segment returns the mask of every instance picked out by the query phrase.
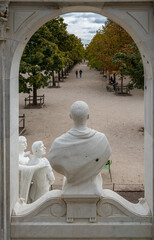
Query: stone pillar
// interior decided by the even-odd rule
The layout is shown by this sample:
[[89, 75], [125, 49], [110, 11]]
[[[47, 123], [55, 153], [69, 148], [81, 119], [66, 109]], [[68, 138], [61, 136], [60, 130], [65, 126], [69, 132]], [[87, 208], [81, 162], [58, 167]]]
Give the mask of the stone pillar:
[[6, 99], [7, 95], [6, 90], [6, 85], [5, 76], [6, 78], [5, 69], [5, 65], [6, 43], [5, 38], [6, 26], [7, 18], [8, 6], [5, 4], [1, 4], [0, 7], [0, 70], [0, 122], [0, 231], [1, 239], [6, 240], [10, 238], [9, 233], [10, 227], [8, 223], [9, 223], [9, 214], [10, 216], [9, 209], [10, 209], [9, 204], [9, 188], [10, 184], [8, 184], [9, 182], [9, 172], [8, 170], [9, 166], [7, 163], [7, 154], [9, 150], [8, 145], [6, 130], [8, 126], [9, 120], [6, 110]]
[[15, 82], [14, 80], [15, 76], [11, 73], [12, 59], [12, 46], [14, 42], [7, 37], [7, 31], [9, 30], [7, 26], [8, 8], [8, 4], [0, 4], [0, 240], [10, 240], [10, 219], [13, 207], [17, 199], [18, 193], [18, 181], [17, 154], [18, 144], [16, 147], [14, 143], [17, 142], [18, 130], [18, 97], [17, 90], [18, 92], [18, 87], [13, 86], [13, 82], [18, 83], [17, 78]]
[[144, 126], [145, 128], [145, 137], [144, 135], [145, 148], [144, 152], [145, 158], [145, 177], [144, 175], [145, 181], [145, 197], [147, 200], [152, 212], [153, 217], [154, 215], [154, 56], [152, 56], [153, 53], [154, 55], [154, 48], [152, 47], [154, 40], [154, 36], [152, 41], [152, 37], [148, 42], [147, 40], [147, 45], [149, 48], [149, 54], [151, 50], [151, 58], [151, 59], [145, 57], [147, 56], [143, 56], [144, 61], [145, 81], [144, 91], [145, 105], [145, 114], [144, 112], [145, 120]]
[[5, 49], [6, 43], [4, 40], [0, 40], [0, 70], [1, 68], [0, 75], [0, 219], [1, 235], [1, 239], [5, 240], [9, 239], [9, 230], [10, 226], [9, 225], [10, 213], [9, 208], [10, 210], [10, 186], [9, 181], [10, 183], [8, 155], [9, 153], [9, 144], [8, 137], [6, 131], [8, 127], [9, 123], [9, 117], [7, 116], [6, 105], [7, 107], [6, 99], [8, 96], [7, 91], [10, 89], [6, 89], [5, 72]]

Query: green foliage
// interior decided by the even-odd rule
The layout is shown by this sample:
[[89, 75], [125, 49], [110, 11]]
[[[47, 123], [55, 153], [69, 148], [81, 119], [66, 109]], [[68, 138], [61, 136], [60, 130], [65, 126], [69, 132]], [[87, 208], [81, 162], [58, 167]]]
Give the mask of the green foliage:
[[121, 75], [121, 85], [123, 85], [124, 76], [129, 76], [131, 80], [127, 86], [131, 89], [135, 87], [142, 89], [144, 88], [144, 73], [143, 66], [140, 54], [138, 49], [136, 45], [126, 31], [118, 25], [110, 20], [107, 20], [105, 26], [100, 30], [97, 33], [94, 37], [91, 42], [88, 46], [86, 50], [86, 55], [89, 62], [89, 66], [93, 68], [101, 69], [105, 69], [110, 72], [115, 71], [119, 72]]
[[35, 92], [35, 103], [36, 101], [37, 93], [37, 89], [44, 87], [48, 85], [48, 79], [52, 76], [54, 71], [57, 72], [61, 71], [67, 64], [71, 62], [76, 63], [81, 62], [84, 56], [84, 49], [80, 39], [78, 39], [74, 34], [68, 34], [67, 29], [66, 31], [67, 24], [65, 24], [63, 18], [57, 17], [44, 25], [33, 35], [27, 44], [23, 53], [20, 65], [19, 84], [19, 92], [30, 93], [33, 89], [33, 95]]
[[127, 44], [129, 44], [133, 42], [133, 41], [126, 31], [118, 25], [110, 20], [108, 20], [105, 25], [105, 26], [102, 27], [102, 30], [99, 30], [92, 40], [90, 44], [88, 46], [86, 50], [86, 54], [89, 61], [89, 66], [93, 68], [102, 69], [107, 69], [109, 72], [117, 70], [117, 66], [112, 61], [113, 56], [117, 53]]
[[57, 46], [53, 43], [48, 41], [42, 37], [35, 38], [37, 34], [38, 36], [38, 31], [35, 36], [35, 33], [28, 43], [26, 47], [21, 60], [20, 69], [19, 86], [19, 90], [20, 92], [29, 93], [34, 88], [38, 89], [42, 87], [44, 87], [48, 85], [48, 80], [51, 76], [53, 70], [58, 72], [62, 69], [63, 63], [63, 55], [59, 50]]
[[119, 66], [119, 71], [122, 76], [129, 76], [131, 80], [128, 85], [128, 86], [130, 89], [135, 88], [144, 89], [144, 72], [143, 65], [139, 50], [138, 49], [135, 43], [131, 43], [133, 44], [127, 46], [123, 51], [118, 53], [113, 57], [112, 61]]
[[[65, 53], [65, 57], [66, 61], [64, 62], [72, 62], [77, 63], [81, 62], [84, 56], [84, 49], [83, 44], [82, 44], [80, 39], [73, 34], [69, 34], [67, 31], [67, 24], [64, 23], [64, 19], [60, 17], [58, 17], [56, 18], [51, 20], [47, 23], [45, 25], [48, 29], [52, 35], [52, 42], [54, 42], [58, 47], [61, 52]], [[51, 42], [51, 39], [50, 40]]]
[[69, 50], [68, 48], [69, 54], [68, 52], [69, 56], [69, 59], [71, 59], [71, 62], [78, 63], [82, 62], [82, 61], [84, 57], [84, 52], [85, 52], [82, 42], [81, 44], [81, 39], [77, 38], [74, 34], [69, 34]]

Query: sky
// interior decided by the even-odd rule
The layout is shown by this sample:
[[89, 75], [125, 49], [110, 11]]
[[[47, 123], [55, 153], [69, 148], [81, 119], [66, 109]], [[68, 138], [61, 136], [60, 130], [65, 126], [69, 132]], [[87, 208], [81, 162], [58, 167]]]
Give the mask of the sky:
[[96, 33], [97, 30], [102, 29], [102, 24], [103, 26], [106, 20], [107, 20], [106, 17], [97, 14], [91, 13], [70, 13], [60, 16], [64, 18], [64, 22], [68, 24], [67, 29], [67, 30], [70, 34], [74, 34], [78, 37], [81, 38], [82, 43], [85, 44], [89, 44], [92, 39]]

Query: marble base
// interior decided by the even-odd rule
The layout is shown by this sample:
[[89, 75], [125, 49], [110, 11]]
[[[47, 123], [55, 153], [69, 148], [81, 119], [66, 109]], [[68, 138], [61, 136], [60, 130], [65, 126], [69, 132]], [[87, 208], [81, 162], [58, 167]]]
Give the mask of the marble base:
[[97, 221], [96, 216], [97, 214], [96, 205], [99, 200], [99, 198], [98, 196], [88, 197], [89, 196], [83, 197], [82, 198], [79, 196], [68, 196], [63, 198], [67, 205], [66, 208], [66, 221], [69, 223], [71, 223], [75, 221], [80, 219], [81, 220], [88, 221], [91, 223], [93, 223]]
[[134, 204], [129, 202], [111, 190], [103, 190], [103, 194], [101, 197], [95, 196], [72, 196], [63, 197], [60, 190], [53, 190], [42, 197], [32, 204], [26, 204], [20, 200], [17, 203], [12, 214], [11, 233], [12, 240], [19, 239], [31, 239], [36, 238], [37, 240], [52, 239], [73, 239], [71, 240], [80, 239], [119, 239], [147, 239], [151, 237], [152, 219], [149, 207], [144, 199], [140, 199], [138, 204]]

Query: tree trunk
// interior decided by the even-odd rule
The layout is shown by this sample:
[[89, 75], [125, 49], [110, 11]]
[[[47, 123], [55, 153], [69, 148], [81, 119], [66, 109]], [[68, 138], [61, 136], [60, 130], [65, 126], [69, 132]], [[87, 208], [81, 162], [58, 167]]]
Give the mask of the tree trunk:
[[113, 74], [114, 80], [116, 83], [116, 73]]
[[60, 81], [60, 70], [58, 73], [58, 81]]
[[108, 76], [109, 84], [111, 84], [110, 76], [110, 72], [108, 72]]
[[66, 66], [66, 76], [68, 73], [68, 66]]
[[64, 76], [63, 68], [61, 73], [62, 75], [62, 80]]
[[52, 71], [52, 86], [55, 87], [56, 87], [56, 84], [54, 75], [54, 71]]
[[121, 93], [123, 93], [123, 76], [121, 76]]
[[33, 105], [36, 106], [37, 104], [37, 89], [35, 85], [33, 85]]
[[65, 68], [65, 77], [67, 73], [66, 70], [66, 66]]

